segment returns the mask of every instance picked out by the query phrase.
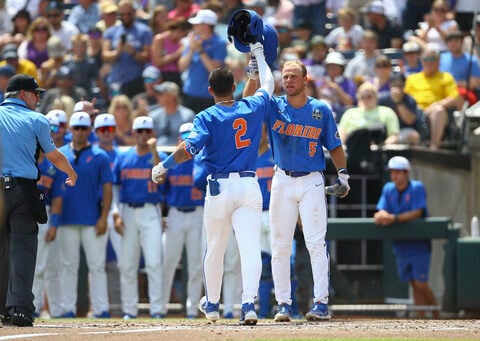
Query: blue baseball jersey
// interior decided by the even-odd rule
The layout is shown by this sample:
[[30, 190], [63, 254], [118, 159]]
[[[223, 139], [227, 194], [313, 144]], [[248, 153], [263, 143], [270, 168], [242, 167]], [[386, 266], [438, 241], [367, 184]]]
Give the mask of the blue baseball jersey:
[[59, 225], [77, 224], [94, 226], [97, 222], [101, 212], [101, 196], [98, 189], [105, 184], [113, 182], [113, 177], [107, 154], [102, 149], [95, 145], [90, 145], [77, 152], [69, 145], [61, 146], [60, 150], [67, 158], [78, 175], [78, 179], [76, 185], [72, 187], [67, 187], [63, 202], [63, 207]]
[[271, 150], [267, 149], [268, 150], [258, 157], [257, 164], [257, 168], [256, 172], [258, 180], [262, 194], [263, 202], [263, 210], [268, 210], [269, 206], [271, 190], [271, 186], [272, 178], [274, 174], [274, 165], [273, 156]]
[[38, 171], [36, 165], [35, 155], [38, 143], [44, 152], [49, 153], [56, 149], [50, 133], [50, 124], [46, 117], [42, 114], [29, 109], [22, 100], [15, 98], [8, 98], [0, 104], [0, 144], [3, 158], [0, 163], [0, 176], [8, 175], [30, 179], [38, 179]]
[[193, 175], [194, 163], [194, 159], [193, 159], [176, 166], [168, 170], [167, 177], [165, 184], [166, 201], [169, 206], [177, 207], [198, 206], [203, 206], [205, 193], [194, 186], [194, 179]]
[[[154, 183], [151, 179], [151, 170], [154, 165], [153, 155], [149, 152], [144, 155], [138, 155], [135, 146], [124, 152], [120, 152], [116, 157], [113, 168], [114, 180], [114, 184], [121, 185], [119, 202], [124, 203], [144, 203], [157, 204], [163, 202], [163, 196], [158, 184]], [[167, 156], [163, 153], [158, 154], [163, 161]]]
[[[95, 131], [92, 130], [89, 135], [88, 138], [88, 142], [92, 143], [90, 144], [94, 144], [98, 143], [98, 137], [95, 132]], [[71, 131], [69, 131], [65, 134], [64, 139], [64, 144], [66, 144], [72, 142], [72, 140], [73, 136]]]
[[[399, 214], [405, 212], [419, 209], [423, 209], [423, 217], [428, 217], [428, 210], [426, 200], [426, 192], [422, 181], [410, 180], [407, 188], [403, 192], [399, 192], [393, 182], [389, 182], [384, 185], [380, 198], [377, 204], [377, 210], [384, 210], [392, 214]], [[400, 256], [404, 255], [406, 256], [411, 253], [421, 251], [430, 251], [430, 242], [426, 240], [409, 240], [407, 241], [394, 241], [394, 245], [395, 253]]]
[[271, 97], [269, 108], [267, 112], [266, 121], [268, 127], [269, 139], [271, 141], [272, 151], [275, 162], [280, 168], [291, 171], [303, 171], [307, 172], [322, 171], [326, 169], [325, 157], [322, 148], [323, 146], [328, 150], [332, 150], [342, 145], [333, 114], [329, 106], [323, 101], [308, 97], [307, 103], [301, 108], [295, 108], [289, 105], [286, 96]]
[[203, 158], [203, 149], [199, 154], [195, 155], [193, 159], [194, 160], [193, 171], [193, 183], [194, 187], [195, 187], [203, 192], [206, 192], [207, 183], [207, 179], [208, 173], [202, 160]]
[[193, 122], [194, 128], [186, 140], [187, 150], [191, 155], [196, 154], [204, 147], [203, 161], [209, 174], [238, 172], [243, 171], [255, 171], [262, 126], [269, 96], [265, 91], [261, 89], [263, 96], [250, 96], [236, 102], [230, 107], [217, 105], [210, 107], [196, 115]]
[[41, 177], [37, 183], [37, 187], [45, 194], [45, 205], [51, 205], [52, 199], [63, 196], [66, 190], [63, 173], [56, 168], [45, 156], [42, 161], [37, 165], [41, 173]]

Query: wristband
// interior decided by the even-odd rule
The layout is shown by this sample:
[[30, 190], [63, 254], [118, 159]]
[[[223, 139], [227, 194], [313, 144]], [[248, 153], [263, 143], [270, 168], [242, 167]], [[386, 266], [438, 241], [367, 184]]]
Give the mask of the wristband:
[[60, 214], [51, 214], [50, 219], [50, 226], [53, 227], [57, 228], [59, 224], [59, 222]]
[[339, 168], [337, 171], [338, 174], [348, 174], [347, 169], [345, 168]]

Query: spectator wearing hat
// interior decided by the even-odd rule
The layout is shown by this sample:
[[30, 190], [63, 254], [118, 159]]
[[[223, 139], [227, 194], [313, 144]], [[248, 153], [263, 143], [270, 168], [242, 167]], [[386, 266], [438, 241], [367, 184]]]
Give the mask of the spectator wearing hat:
[[315, 35], [309, 42], [310, 50], [307, 54], [307, 58], [303, 60], [303, 62], [307, 69], [308, 75], [316, 82], [320, 80], [326, 73], [325, 64], [325, 60], [328, 53], [329, 47], [326, 43], [323, 37], [319, 35]]
[[152, 49], [152, 64], [161, 70], [163, 80], [168, 81], [173, 81], [182, 88], [183, 84], [178, 64], [178, 62], [185, 47], [181, 44], [181, 40], [186, 37], [193, 27], [186, 19], [180, 18], [171, 21], [167, 23], [164, 31], [155, 35], [153, 40]]
[[365, 30], [362, 35], [362, 38], [360, 46], [362, 50], [357, 53], [347, 64], [344, 75], [348, 78], [355, 81], [358, 87], [363, 81], [371, 81], [375, 76], [375, 62], [379, 53], [377, 49], [378, 47], [378, 36], [373, 30]]
[[[207, 9], [203, 9], [198, 12], [196, 16], [188, 20], [193, 26], [193, 30], [188, 41], [188, 46], [186, 46], [179, 60], [179, 68], [180, 72], [188, 72], [188, 76], [183, 85], [183, 104], [197, 113], [214, 104], [213, 98], [208, 91], [208, 76], [211, 71], [224, 65], [227, 53], [226, 42], [214, 33], [214, 27], [217, 22], [217, 15], [211, 10]], [[175, 136], [176, 130], [170, 132]]]
[[4, 156], [0, 170], [0, 184], [4, 202], [4, 215], [0, 222], [0, 317], [2, 324], [11, 324], [21, 327], [33, 325], [35, 308], [33, 302], [34, 296], [32, 292], [36, 259], [38, 223], [44, 223], [48, 220], [44, 202], [40, 200], [36, 182], [40, 175], [36, 159], [39, 148], [45, 153], [45, 157], [56, 167], [67, 174], [63, 179], [65, 185], [74, 186], [77, 180], [77, 174], [63, 154], [54, 146], [50, 133], [50, 123], [44, 115], [34, 111], [40, 99], [40, 93], [45, 90], [40, 88], [33, 77], [26, 75], [14, 75], [9, 81], [6, 91], [6, 98], [0, 107], [0, 153]]
[[333, 29], [325, 38], [326, 43], [338, 51], [349, 51], [358, 49], [361, 41], [362, 35], [364, 30], [360, 25], [356, 24], [356, 15], [354, 10], [348, 7], [344, 7], [338, 10], [337, 18], [339, 26]]
[[148, 116], [148, 114], [157, 104], [154, 86], [161, 83], [163, 80], [163, 74], [156, 66], [150, 65], [143, 70], [142, 75], [144, 86], [145, 91], [134, 96], [132, 100], [134, 112], [134, 117], [143, 116]]
[[430, 13], [426, 14], [423, 22], [418, 23], [419, 29], [417, 35], [409, 38], [411, 40], [417, 41], [423, 48], [428, 47], [435, 49], [438, 51], [443, 51], [447, 49], [445, 38], [447, 33], [450, 31], [455, 31], [459, 29], [456, 21], [448, 17], [448, 13], [450, 9], [449, 1], [445, 0], [435, 0], [432, 4]]
[[112, 96], [121, 93], [131, 97], [144, 91], [143, 86], [142, 72], [146, 63], [150, 61], [150, 51], [153, 35], [150, 27], [140, 22], [135, 19], [135, 8], [133, 0], [121, 0], [119, 4], [119, 12], [122, 25], [116, 25], [111, 27], [106, 30], [103, 37], [102, 50], [103, 61], [111, 64], [111, 70], [107, 77], [107, 83], [110, 88], [110, 95]]
[[440, 56], [440, 61], [439, 70], [441, 71], [450, 73], [454, 78], [459, 90], [460, 95], [471, 105], [477, 102], [477, 95], [480, 88], [480, 67], [479, 62], [476, 56], [473, 56], [463, 50], [463, 42], [464, 36], [461, 31], [451, 31], [447, 33], [446, 42], [448, 50], [443, 52]]
[[109, 27], [117, 25], [121, 25], [122, 23], [118, 18], [118, 13], [119, 9], [115, 1], [108, 0], [104, 1], [101, 1], [99, 6], [100, 10], [101, 20], [94, 26], [104, 33]]
[[15, 70], [12, 66], [8, 65], [5, 65], [0, 67], [0, 103], [3, 102], [5, 93], [8, 85], [8, 82], [13, 75], [15, 75]]
[[175, 0], [174, 2], [175, 6], [173, 9], [168, 12], [168, 20], [172, 20], [177, 18], [181, 18], [188, 19], [196, 15], [195, 14], [201, 9], [200, 5], [193, 0]]
[[389, 48], [401, 48], [403, 41], [403, 34], [401, 27], [391, 21], [385, 14], [385, 9], [383, 4], [381, 0], [375, 0], [366, 6], [366, 12], [369, 23], [367, 28], [373, 31], [378, 35], [379, 39], [378, 44], [378, 48], [382, 49]]
[[75, 170], [79, 175], [79, 182], [77, 188], [68, 188], [63, 199], [63, 207], [59, 222], [58, 234], [62, 258], [62, 266], [64, 317], [76, 317], [76, 312], [78, 271], [80, 259], [80, 246], [84, 247], [89, 274], [89, 286], [90, 300], [94, 317], [99, 318], [110, 318], [105, 266], [107, 238], [107, 219], [112, 200], [112, 188], [113, 176], [110, 166], [108, 155], [99, 147], [88, 142], [88, 137], [91, 131], [91, 118], [86, 112], [74, 112], [70, 118], [69, 124], [72, 135], [72, 142], [59, 148], [73, 165]]
[[355, 104], [356, 87], [354, 82], [344, 77], [343, 73], [347, 62], [342, 54], [336, 51], [332, 51], [327, 56], [325, 60], [326, 70], [326, 76], [322, 78], [316, 83], [318, 90], [320, 99], [324, 99], [330, 104], [335, 115], [336, 122], [339, 122], [341, 117], [347, 108]]
[[[96, 103], [96, 98], [93, 98], [92, 101], [88, 101], [84, 99], [77, 102], [75, 104], [73, 108], [73, 113], [78, 112], [84, 112], [88, 114], [90, 118], [91, 122], [92, 127], [93, 126], [96, 118], [99, 114], [100, 110], [95, 107]], [[98, 138], [95, 133], [94, 129], [92, 129], [88, 137], [88, 142], [92, 144], [96, 144], [98, 142]]]
[[38, 75], [37, 68], [34, 63], [29, 60], [19, 58], [17, 50], [17, 44], [11, 43], [4, 46], [2, 50], [2, 54], [1, 56], [3, 60], [0, 63], [0, 67], [5, 65], [9, 65], [13, 67], [17, 74], [25, 74], [34, 77], [37, 82], [40, 83], [38, 79]]
[[156, 94], [158, 107], [150, 112], [149, 115], [153, 120], [155, 133], [157, 138], [157, 145], [162, 146], [168, 145], [171, 146], [175, 146], [177, 142], [178, 130], [183, 123], [192, 122], [195, 114], [192, 110], [180, 104], [180, 90], [176, 83], [166, 81], [154, 87]]
[[40, 71], [41, 71], [41, 77], [43, 85], [45, 88], [49, 89], [55, 86], [56, 79], [55, 74], [57, 71], [63, 64], [65, 60], [66, 50], [65, 52], [64, 46], [61, 40], [58, 36], [51, 36], [47, 42], [47, 50], [49, 58], [48, 60], [42, 63]]
[[458, 87], [452, 75], [446, 72], [439, 71], [439, 51], [427, 48], [423, 52], [421, 57], [423, 68], [421, 72], [409, 75], [406, 79], [405, 92], [414, 98], [417, 103], [427, 116], [430, 129], [430, 149], [435, 150], [439, 148], [449, 121], [448, 112], [456, 109], [460, 107]]
[[67, 133], [67, 116], [66, 112], [60, 109], [55, 109], [51, 110], [46, 114], [47, 118], [51, 117], [55, 117], [58, 121], [59, 122], [57, 131], [53, 131], [52, 136], [54, 142], [57, 147], [60, 147], [71, 141], [71, 140], [66, 141], [65, 137]]
[[72, 70], [68, 66], [62, 65], [55, 74], [55, 87], [47, 90], [43, 97], [39, 107], [39, 112], [46, 113], [52, 109], [52, 105], [55, 99], [59, 99], [63, 96], [68, 96], [72, 98], [75, 103], [82, 100], [88, 96], [87, 92], [81, 87], [75, 86], [74, 77]]
[[150, 314], [152, 318], [160, 318], [162, 303], [162, 225], [161, 205], [163, 198], [160, 186], [152, 182], [150, 176], [154, 158], [165, 159], [165, 154], [159, 155], [156, 150], [152, 152], [148, 142], [154, 135], [152, 118], [146, 116], [136, 117], [133, 123], [133, 129], [136, 142], [134, 146], [117, 155], [113, 168], [116, 191], [115, 202], [118, 212], [114, 212], [115, 229], [122, 237], [120, 264], [122, 310], [124, 314], [124, 319], [134, 318], [138, 316], [138, 275], [140, 256], [142, 251], [145, 262], [145, 269], [148, 279]]
[[[390, 181], [384, 185], [381, 195], [377, 204], [377, 211], [373, 216], [375, 223], [387, 227], [393, 224], [412, 221], [429, 216], [427, 204], [427, 197], [425, 188], [422, 182], [409, 177], [411, 167], [408, 159], [400, 156], [394, 156], [388, 162], [387, 168], [390, 174]], [[394, 241], [394, 251], [397, 261], [397, 271], [401, 280], [410, 284], [412, 288], [415, 305], [420, 306], [437, 306], [436, 298], [428, 284], [431, 250], [431, 240]], [[425, 311], [417, 311], [418, 317], [425, 318]], [[438, 318], [439, 314], [436, 309], [433, 313], [433, 318]]]
[[[107, 95], [106, 85], [99, 75], [99, 71], [94, 59], [89, 56], [87, 52], [89, 38], [87, 34], [78, 34], [72, 37], [72, 53], [69, 59], [64, 64], [72, 70], [75, 85], [86, 90], [89, 98], [93, 97], [93, 90], [97, 87], [104, 90], [103, 94]], [[105, 101], [108, 98], [104, 98]]]
[[429, 135], [429, 129], [427, 119], [425, 113], [418, 107], [414, 98], [404, 92], [405, 83], [405, 76], [400, 72], [395, 72], [391, 75], [389, 83], [390, 87], [390, 91], [379, 96], [379, 105], [388, 107], [395, 111], [399, 120], [400, 128], [398, 143], [412, 145], [424, 144], [428, 143]]
[[65, 51], [71, 51], [71, 39], [74, 35], [79, 33], [79, 30], [76, 25], [64, 19], [64, 12], [62, 3], [58, 1], [54, 0], [55, 1], [49, 1], [45, 11], [45, 15], [49, 22], [51, 26], [51, 32], [53, 36], [59, 37], [63, 45]]
[[68, 17], [68, 21], [77, 26], [80, 32], [86, 34], [90, 28], [96, 25], [100, 20], [100, 13], [99, 4], [94, 0], [81, 0], [78, 4], [73, 7], [70, 12]]
[[413, 41], [407, 41], [402, 45], [403, 63], [402, 68], [405, 76], [409, 76], [411, 74], [419, 72], [422, 70], [422, 64], [420, 59], [421, 51], [421, 47], [417, 42]]

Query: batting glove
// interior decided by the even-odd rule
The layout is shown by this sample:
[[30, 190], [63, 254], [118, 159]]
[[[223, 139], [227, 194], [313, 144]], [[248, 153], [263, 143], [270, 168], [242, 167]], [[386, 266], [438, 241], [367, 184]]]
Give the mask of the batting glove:
[[350, 188], [348, 181], [350, 177], [348, 174], [346, 169], [344, 168], [340, 168], [338, 171], [338, 176], [336, 182], [341, 185], [345, 186], [347, 189], [344, 195], [340, 197], [343, 197], [347, 196], [348, 192], [349, 192]]
[[253, 44], [249, 44], [251, 53], [257, 58], [258, 58], [258, 55], [264, 56], [264, 49], [263, 45], [259, 42], [257, 42]]
[[163, 182], [166, 172], [167, 174], [167, 169], [164, 167], [162, 163], [160, 163], [158, 164], [152, 168], [151, 177], [152, 181], [156, 183], [160, 183]]
[[247, 73], [247, 77], [252, 80], [257, 80], [259, 76], [258, 64], [256, 59], [254, 55], [252, 53], [251, 56], [250, 60], [248, 64]]

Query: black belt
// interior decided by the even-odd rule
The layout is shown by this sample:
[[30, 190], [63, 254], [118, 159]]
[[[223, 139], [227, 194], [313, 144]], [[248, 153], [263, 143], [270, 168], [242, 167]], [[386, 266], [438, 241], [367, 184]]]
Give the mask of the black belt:
[[195, 211], [197, 207], [198, 206], [189, 206], [185, 207], [175, 207], [177, 210], [183, 213], [190, 213]]
[[[242, 171], [237, 173], [240, 175], [238, 176], [243, 177], [255, 177], [256, 173], [252, 171]], [[213, 179], [229, 178], [229, 177], [231, 173], [218, 173], [216, 174], [212, 174], [211, 177]]]
[[[36, 185], [36, 180], [18, 177], [10, 177], [10, 181], [9, 181], [11, 186], [20, 184], [20, 182], [30, 182], [34, 185]], [[0, 189], [4, 189], [5, 181], [5, 177], [0, 177]]]
[[283, 170], [286, 175], [292, 177], [302, 177], [310, 174], [311, 172], [293, 171]]
[[145, 203], [125, 203], [129, 206], [127, 207], [136, 208], [141, 208], [145, 206]]

